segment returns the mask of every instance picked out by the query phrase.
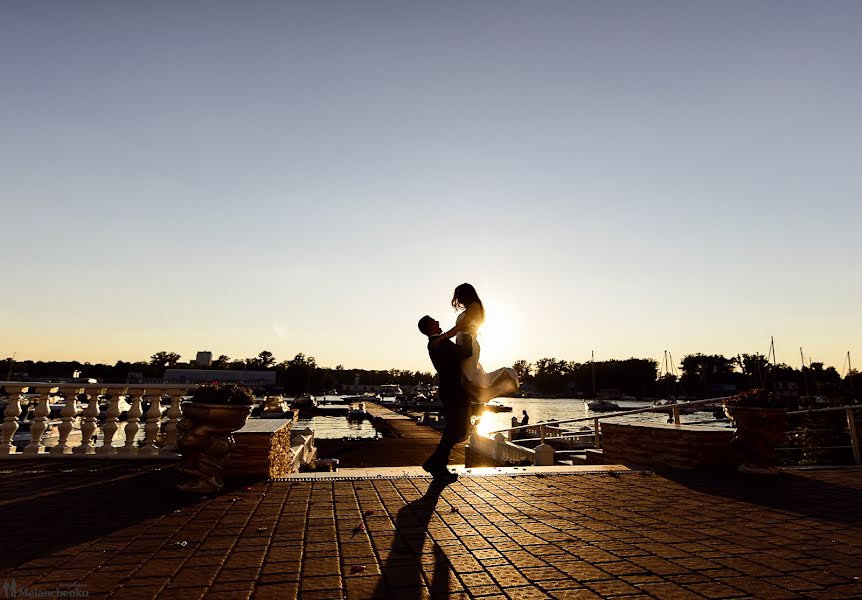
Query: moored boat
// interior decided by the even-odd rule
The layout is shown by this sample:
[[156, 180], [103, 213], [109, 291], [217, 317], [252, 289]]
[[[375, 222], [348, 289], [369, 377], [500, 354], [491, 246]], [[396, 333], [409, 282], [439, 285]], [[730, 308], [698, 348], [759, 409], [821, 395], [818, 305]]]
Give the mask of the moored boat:
[[260, 411], [261, 418], [271, 418], [292, 419], [294, 416], [294, 411], [286, 400], [281, 396], [266, 396], [261, 404]]
[[434, 411], [429, 411], [424, 413], [422, 417], [418, 419], [417, 424], [422, 425], [429, 426], [435, 429], [442, 430], [445, 426], [445, 418], [441, 413]]
[[621, 410], [617, 403], [608, 400], [598, 399], [589, 401], [585, 401], [585, 405], [590, 411], [597, 412], [607, 412]]
[[290, 406], [291, 408], [296, 409], [302, 412], [313, 412], [317, 407], [318, 403], [314, 396], [307, 393], [296, 396]]
[[360, 420], [364, 419], [369, 416], [366, 410], [365, 402], [359, 401], [361, 402], [353, 402], [351, 403], [346, 415], [348, 419], [355, 420]]

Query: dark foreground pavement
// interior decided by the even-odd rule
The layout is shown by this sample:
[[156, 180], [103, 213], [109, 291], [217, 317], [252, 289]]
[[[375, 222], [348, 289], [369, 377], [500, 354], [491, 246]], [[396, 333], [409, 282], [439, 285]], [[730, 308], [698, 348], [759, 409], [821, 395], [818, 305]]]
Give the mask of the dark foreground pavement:
[[66, 590], [75, 584], [91, 598], [145, 599], [154, 598], [391, 598], [464, 597], [503, 598], [862, 598], [862, 469], [791, 471], [771, 478], [730, 473], [600, 473], [465, 477], [444, 490], [423, 478], [377, 478], [257, 483], [204, 500], [174, 493], [171, 469], [141, 462], [45, 460], [0, 462], [0, 523], [4, 539], [0, 556], [0, 585], [37, 590]]

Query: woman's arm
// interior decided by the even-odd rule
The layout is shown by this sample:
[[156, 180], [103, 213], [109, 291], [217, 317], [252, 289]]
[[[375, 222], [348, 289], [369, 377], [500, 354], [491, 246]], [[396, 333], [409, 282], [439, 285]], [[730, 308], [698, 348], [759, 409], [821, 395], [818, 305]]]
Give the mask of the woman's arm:
[[483, 315], [482, 309], [480, 307], [476, 302], [468, 306], [465, 310], [462, 317], [458, 321], [454, 327], [442, 335], [445, 340], [455, 336], [458, 333], [467, 330], [475, 320], [481, 322]]

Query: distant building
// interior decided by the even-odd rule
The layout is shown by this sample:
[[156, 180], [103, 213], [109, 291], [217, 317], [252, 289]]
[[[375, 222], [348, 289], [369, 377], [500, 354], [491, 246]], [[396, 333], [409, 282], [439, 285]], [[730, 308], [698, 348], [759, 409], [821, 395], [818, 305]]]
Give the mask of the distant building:
[[166, 369], [163, 379], [164, 384], [195, 384], [217, 382], [232, 382], [247, 385], [258, 386], [275, 385], [277, 372], [273, 371], [216, 370], [194, 369]]
[[208, 351], [198, 351], [196, 357], [194, 361], [194, 365], [201, 367], [212, 367], [212, 352]]

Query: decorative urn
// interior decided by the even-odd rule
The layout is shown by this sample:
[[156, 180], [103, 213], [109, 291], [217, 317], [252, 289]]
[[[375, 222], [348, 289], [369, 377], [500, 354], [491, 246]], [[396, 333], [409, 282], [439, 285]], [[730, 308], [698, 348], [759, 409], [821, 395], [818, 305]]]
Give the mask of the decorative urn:
[[177, 445], [181, 458], [176, 467], [180, 480], [176, 487], [179, 491], [203, 494], [217, 493], [224, 487], [223, 464], [235, 445], [232, 433], [244, 427], [255, 398], [249, 389], [235, 384], [215, 383], [200, 386], [194, 391], [191, 401], [183, 403], [183, 415], [178, 425], [178, 436]]
[[738, 470], [753, 473], [774, 473], [779, 462], [779, 456], [776, 448], [781, 446], [786, 440], [788, 425], [786, 401], [770, 391], [758, 388], [746, 391], [730, 398], [724, 402], [725, 413], [738, 430], [729, 444], [740, 453], [743, 461]]

